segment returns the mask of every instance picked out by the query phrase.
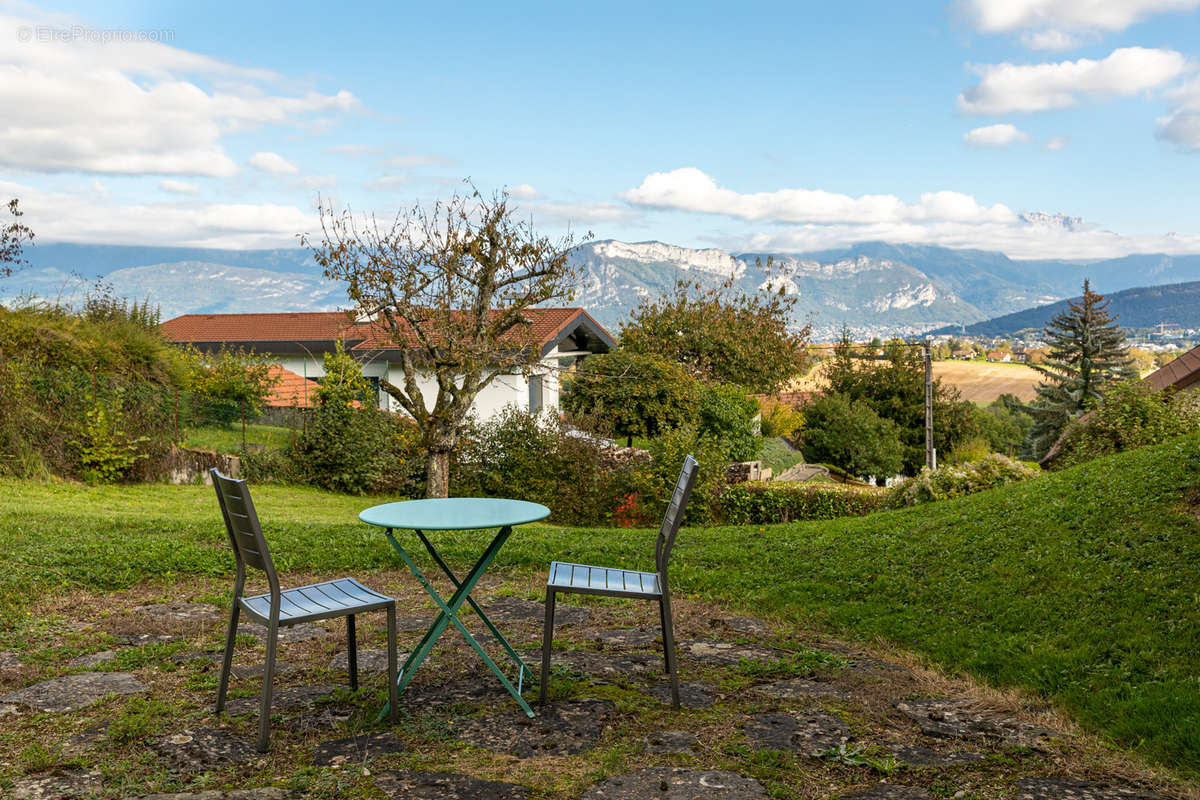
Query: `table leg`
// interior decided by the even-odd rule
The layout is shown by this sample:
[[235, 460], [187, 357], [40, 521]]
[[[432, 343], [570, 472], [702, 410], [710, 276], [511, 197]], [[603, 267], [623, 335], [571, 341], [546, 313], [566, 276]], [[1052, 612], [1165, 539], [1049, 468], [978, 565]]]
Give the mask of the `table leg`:
[[[518, 667], [518, 683], [522, 683], [525, 672], [532, 674], [532, 670], [528, 667], [474, 599], [468, 594], [466, 600]], [[415, 531], [435, 562], [456, 587], [461, 586], [460, 582], [422, 531]]]
[[[483, 554], [460, 583], [456, 581], [457, 586], [448, 603], [438, 594], [394, 536], [391, 529], [386, 530], [387, 537], [413, 574], [441, 609], [439, 614], [418, 645], [409, 656], [401, 670], [397, 692], [403, 692], [416, 670], [432, 649], [433, 645], [449, 624], [453, 624], [467, 640], [522, 708], [529, 717], [535, 716], [533, 711], [495, 663], [479, 645], [456, 616], [458, 611], [512, 532], [511, 527], [506, 526], [498, 532]], [[388, 711], [386, 706], [380, 716]]]

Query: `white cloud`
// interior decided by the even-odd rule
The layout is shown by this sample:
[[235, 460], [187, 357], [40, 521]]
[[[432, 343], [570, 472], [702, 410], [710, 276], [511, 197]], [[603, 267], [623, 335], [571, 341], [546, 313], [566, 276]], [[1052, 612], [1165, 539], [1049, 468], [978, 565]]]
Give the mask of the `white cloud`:
[[1061, 136], [1053, 137], [1046, 142], [1045, 147], [1046, 150], [1055, 151], [1065, 149], [1069, 143], [1069, 137]]
[[864, 195], [856, 197], [819, 190], [791, 189], [746, 194], [718, 187], [715, 180], [697, 168], [689, 167], [646, 176], [639, 186], [623, 194], [622, 198], [636, 205], [720, 214], [746, 220], [829, 224], [842, 223], [860, 224], [934, 220], [981, 221], [1008, 221], [1016, 218], [1010, 209], [1000, 204], [989, 207], [979, 205], [971, 196], [951, 191], [941, 191], [922, 194], [918, 205], [907, 204], [894, 195]]
[[1064, 51], [1078, 48], [1091, 38], [1056, 30], [1046, 30], [1042, 31], [1026, 31], [1021, 36], [1021, 41], [1028, 49], [1050, 51]]
[[163, 179], [158, 182], [160, 189], [168, 192], [178, 194], [192, 194], [196, 192], [197, 188], [194, 184], [183, 181], [172, 179]]
[[25, 221], [36, 231], [39, 241], [208, 247], [232, 249], [295, 246], [295, 234], [319, 229], [319, 221], [316, 215], [293, 206], [273, 204], [200, 204], [152, 203], [122, 204], [102, 201], [95, 186], [76, 192], [43, 192], [27, 186], [0, 180], [0, 196], [20, 198]]
[[337, 176], [332, 174], [326, 175], [314, 175], [304, 176], [298, 179], [297, 183], [302, 189], [309, 190], [329, 190], [335, 187], [337, 183]]
[[967, 113], [997, 114], [1021, 111], [1026, 112], [1066, 108], [1077, 105], [1086, 97], [1127, 96], [1158, 87], [1184, 74], [1190, 67], [1188, 59], [1177, 51], [1132, 47], [1118, 49], [1102, 60], [1087, 59], [1030, 65], [998, 64], [973, 67], [980, 76], [979, 84], [965, 89], [958, 97], [959, 109]]
[[565, 203], [540, 203], [522, 207], [528, 210], [537, 225], [556, 225], [563, 226], [597, 224], [633, 223], [641, 219], [641, 214], [625, 205], [611, 202], [567, 202]]
[[384, 191], [396, 188], [409, 183], [409, 178], [402, 175], [386, 175], [368, 181], [364, 183], [364, 188], [373, 191]]
[[1047, 43], [1068, 41], [1054, 38], [1068, 36], [1063, 32], [1120, 31], [1153, 15], [1164, 13], [1190, 11], [1200, 6], [1200, 0], [960, 0], [959, 6], [976, 29], [984, 33], [1003, 33], [1021, 31], [1042, 31], [1046, 38], [1040, 41]]
[[976, 147], [1004, 148], [1016, 144], [1030, 141], [1030, 137], [1012, 124], [1002, 123], [973, 129], [964, 134], [963, 139], [969, 145]]
[[[315, 114], [351, 111], [361, 104], [347, 91], [289, 96], [269, 92], [260, 85], [280, 79], [272, 71], [243, 68], [153, 41], [94, 41], [86, 36], [39, 39], [39, 30], [69, 30], [68, 17], [0, 16], [0, 106], [6, 110], [0, 121], [0, 166], [36, 172], [78, 171], [95, 173], [230, 176], [238, 170], [221, 145], [223, 135], [268, 124], [298, 123]], [[204, 89], [195, 79], [213, 85]]]
[[255, 168], [273, 175], [293, 175], [299, 173], [299, 168], [276, 153], [272, 152], [258, 152], [249, 158], [247, 163]]
[[839, 247], [863, 241], [883, 241], [1002, 251], [1015, 258], [1106, 258], [1138, 253], [1200, 253], [1200, 236], [1123, 236], [1079, 221], [1068, 226], [1029, 223], [1003, 205], [982, 206], [970, 195], [952, 191], [924, 193], [917, 204], [909, 204], [892, 195], [865, 195], [858, 198], [814, 190], [790, 190], [745, 194], [719, 188], [709, 176], [694, 167], [649, 175], [640, 186], [622, 195], [627, 202], [649, 207], [718, 214], [771, 225], [771, 231], [721, 238], [718, 243], [729, 250], [747, 252], [801, 252]]
[[390, 158], [383, 162], [385, 166], [396, 169], [409, 169], [424, 166], [453, 166], [457, 164], [456, 160], [443, 156], [432, 154], [414, 154]]
[[1181, 86], [1167, 92], [1165, 96], [1172, 106], [1170, 112], [1157, 120], [1157, 137], [1176, 144], [1185, 149], [1200, 153], [1200, 76]]
[[797, 252], [837, 248], [864, 241], [884, 241], [895, 243], [926, 244], [952, 248], [1000, 251], [1015, 259], [1057, 258], [1070, 259], [1093, 258], [1115, 258], [1136, 253], [1156, 253], [1179, 254], [1200, 253], [1200, 236], [1181, 236], [1170, 234], [1155, 236], [1123, 236], [1113, 232], [1094, 228], [1073, 231], [1021, 223], [1013, 224], [988, 223], [976, 225], [951, 222], [926, 225], [902, 223], [859, 226], [830, 226], [808, 225], [790, 227], [780, 232], [761, 233], [740, 239], [723, 241], [724, 246], [735, 251], [764, 252]]
[[521, 200], [534, 200], [541, 197], [541, 193], [528, 183], [512, 186], [507, 188], [508, 193], [511, 197]]
[[327, 150], [338, 154], [350, 156], [362, 156], [377, 155], [382, 153], [382, 148], [372, 145], [350, 144], [329, 146]]

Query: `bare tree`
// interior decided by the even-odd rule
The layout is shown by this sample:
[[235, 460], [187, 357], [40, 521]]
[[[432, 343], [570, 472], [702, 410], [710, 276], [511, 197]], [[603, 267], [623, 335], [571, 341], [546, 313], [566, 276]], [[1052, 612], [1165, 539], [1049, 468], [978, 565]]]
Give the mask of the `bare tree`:
[[[25, 263], [22, 257], [22, 242], [31, 242], [34, 238], [33, 232], [26, 226], [14, 220], [6, 226], [0, 226], [0, 278], [11, 276], [14, 269]], [[8, 209], [14, 218], [19, 218], [24, 214], [19, 209], [19, 203], [18, 199], [12, 199], [8, 204]]]
[[[568, 262], [571, 236], [554, 243], [514, 216], [506, 191], [486, 197], [473, 189], [428, 208], [418, 205], [398, 214], [390, 227], [381, 227], [374, 218], [358, 223], [349, 210], [337, 213], [329, 206], [320, 206], [322, 235], [319, 245], [307, 235], [300, 237], [328, 278], [343, 281], [360, 317], [370, 318], [388, 338], [387, 345], [399, 350], [403, 376], [400, 387], [384, 379], [379, 386], [416, 421], [427, 455], [426, 496], [443, 497], [448, 494], [449, 459], [466, 424], [475, 396], [501, 374], [530, 374], [540, 358], [527, 310], [538, 304], [571, 299], [574, 273]], [[431, 404], [421, 388], [422, 379], [433, 380]]]

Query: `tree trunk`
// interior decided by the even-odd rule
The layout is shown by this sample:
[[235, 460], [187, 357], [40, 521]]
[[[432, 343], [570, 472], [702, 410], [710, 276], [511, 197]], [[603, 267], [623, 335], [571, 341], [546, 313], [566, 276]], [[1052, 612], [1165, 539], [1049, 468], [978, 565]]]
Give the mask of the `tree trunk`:
[[446, 451], [437, 451], [429, 450], [427, 461], [427, 475], [426, 498], [443, 498], [448, 496], [449, 460], [450, 453]]

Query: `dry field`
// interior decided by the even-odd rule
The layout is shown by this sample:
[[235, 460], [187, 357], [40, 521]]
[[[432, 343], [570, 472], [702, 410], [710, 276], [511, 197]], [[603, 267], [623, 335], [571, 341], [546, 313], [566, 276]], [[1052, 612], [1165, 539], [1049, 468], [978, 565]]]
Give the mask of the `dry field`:
[[[1031, 401], [1035, 395], [1034, 386], [1040, 379], [1039, 374], [1028, 366], [1017, 364], [953, 361], [935, 361], [933, 365], [934, 375], [945, 383], [957, 387], [965, 400], [980, 403], [989, 403], [1004, 393], [1012, 393], [1023, 401]], [[822, 363], [803, 377], [796, 380], [788, 387], [788, 391], [812, 391], [824, 388], [823, 367]]]
[[945, 383], [955, 385], [960, 391], [964, 399], [974, 402], [988, 403], [1005, 393], [1015, 394], [1021, 401], [1031, 401], [1035, 396], [1034, 385], [1040, 381], [1040, 374], [1030, 367], [1020, 364], [950, 361], [942, 361], [933, 363], [934, 375]]

